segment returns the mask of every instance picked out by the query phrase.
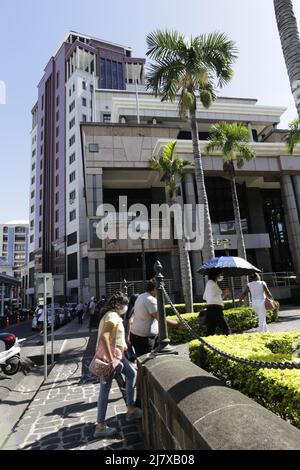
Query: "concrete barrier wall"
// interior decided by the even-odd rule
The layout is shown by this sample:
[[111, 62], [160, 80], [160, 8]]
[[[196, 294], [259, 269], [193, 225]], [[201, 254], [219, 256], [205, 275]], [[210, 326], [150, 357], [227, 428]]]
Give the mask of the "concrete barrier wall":
[[219, 380], [192, 363], [177, 356], [170, 355], [153, 358], [141, 357], [138, 364], [141, 375], [141, 383], [143, 406], [143, 428], [146, 441], [150, 449], [161, 450], [230, 450], [265, 450], [269, 449], [286, 450], [300, 450], [300, 431], [244, 395], [226, 386]]

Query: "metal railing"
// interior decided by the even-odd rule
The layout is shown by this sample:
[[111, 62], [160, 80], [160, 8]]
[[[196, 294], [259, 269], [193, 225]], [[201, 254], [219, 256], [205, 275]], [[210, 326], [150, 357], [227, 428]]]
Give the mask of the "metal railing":
[[[127, 281], [127, 292], [129, 296], [133, 295], [134, 294], [140, 294], [144, 292], [145, 290], [143, 285], [143, 281], [142, 280], [140, 281]], [[124, 290], [124, 281], [119, 281], [121, 282], [114, 282], [106, 283], [106, 293], [107, 297], [109, 297], [115, 292]], [[169, 295], [173, 294], [172, 293], [172, 284], [173, 280], [171, 279], [164, 279], [165, 284], [165, 288]]]
[[[289, 287], [297, 284], [297, 278], [294, 272], [265, 272], [261, 274], [261, 279], [266, 282], [266, 283], [269, 288], [276, 287]], [[234, 287], [235, 291], [242, 291], [242, 281], [241, 277], [234, 277]], [[224, 279], [220, 284], [221, 289], [230, 288], [230, 278], [224, 278]]]

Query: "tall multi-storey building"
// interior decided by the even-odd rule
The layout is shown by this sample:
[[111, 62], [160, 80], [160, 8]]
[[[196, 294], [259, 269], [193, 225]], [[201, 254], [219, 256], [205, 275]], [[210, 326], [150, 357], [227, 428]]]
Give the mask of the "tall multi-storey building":
[[20, 278], [21, 276], [21, 266], [28, 262], [28, 243], [29, 225], [27, 221], [12, 221], [5, 224], [0, 224], [0, 258], [4, 258], [13, 269], [15, 277]]
[[[75, 300], [81, 297], [85, 287], [82, 283], [82, 273], [86, 268], [86, 250], [87, 232], [85, 218], [84, 191], [82, 163], [82, 153], [80, 135], [80, 123], [96, 121], [95, 97], [96, 89], [123, 90], [132, 87], [143, 85], [144, 75], [143, 71], [145, 60], [132, 57], [131, 48], [72, 32], [65, 37], [59, 49], [47, 64], [42, 78], [38, 85], [38, 100], [32, 110], [32, 149], [31, 172], [30, 211], [29, 286], [27, 293], [33, 300], [36, 272], [53, 272], [64, 294], [56, 297], [56, 301]], [[110, 113], [103, 110], [101, 117], [105, 122], [110, 119]]]

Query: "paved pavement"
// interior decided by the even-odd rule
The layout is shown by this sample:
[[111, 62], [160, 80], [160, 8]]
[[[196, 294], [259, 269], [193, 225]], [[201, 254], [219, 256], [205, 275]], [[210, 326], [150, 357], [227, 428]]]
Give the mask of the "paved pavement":
[[[80, 328], [75, 321], [55, 333], [56, 340], [55, 345], [56, 354], [60, 353], [57, 363], [46, 381], [42, 384], [37, 393], [32, 396], [30, 405], [26, 404], [26, 409], [18, 423], [14, 427], [12, 433], [6, 437], [5, 443], [0, 448], [5, 450], [12, 449], [62, 450], [67, 449], [86, 450], [93, 449], [106, 450], [145, 449], [142, 437], [141, 422], [126, 424], [125, 417], [126, 409], [122, 394], [115, 380], [110, 395], [107, 417], [109, 425], [118, 428], [118, 435], [111, 439], [93, 440], [93, 434], [96, 417], [97, 402], [99, 387], [98, 381], [89, 374], [88, 367], [93, 355], [96, 341], [96, 330], [89, 335], [85, 324]], [[269, 331], [286, 331], [300, 329], [300, 309], [281, 311], [279, 322], [269, 325]], [[19, 391], [18, 397], [9, 395], [7, 405], [5, 409], [0, 404], [0, 412], [1, 428], [6, 428], [6, 434], [9, 434], [10, 426], [6, 423], [11, 421], [8, 416], [14, 411], [13, 401], [26, 401], [29, 391], [28, 386]], [[188, 345], [180, 345], [175, 347], [181, 356], [188, 358]], [[39, 347], [33, 344], [32, 349], [37, 356], [42, 353], [42, 349], [37, 353]]]
[[[93, 331], [90, 337], [85, 326], [79, 328], [75, 320], [61, 331], [56, 331], [56, 352], [58, 346], [61, 351], [60, 358], [48, 378], [42, 385], [28, 408], [2, 447], [3, 450], [19, 449], [58, 450], [69, 449], [83, 450], [92, 449], [132, 449], [136, 450], [145, 448], [142, 441], [141, 422], [127, 423], [125, 419], [126, 408], [122, 394], [116, 382], [114, 380], [109, 401], [107, 416], [109, 425], [118, 428], [118, 434], [112, 439], [93, 440], [93, 435], [96, 418], [97, 404], [99, 385], [98, 380], [89, 374], [88, 366], [94, 354], [97, 332]], [[1, 411], [1, 422], [4, 418], [4, 428], [5, 426], [5, 414]]]

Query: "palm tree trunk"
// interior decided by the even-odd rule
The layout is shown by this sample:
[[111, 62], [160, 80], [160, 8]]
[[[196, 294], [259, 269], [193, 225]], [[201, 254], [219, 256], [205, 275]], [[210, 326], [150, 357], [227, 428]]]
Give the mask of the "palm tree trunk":
[[[238, 256], [246, 260], [247, 258], [244, 238], [241, 221], [240, 211], [238, 198], [236, 186], [235, 173], [234, 165], [233, 161], [230, 161], [230, 177], [231, 189], [233, 205], [234, 212], [235, 224], [237, 239], [237, 246]], [[247, 285], [248, 278], [242, 275], [241, 280], [242, 291], [244, 291]], [[249, 303], [248, 299], [247, 298], [245, 302], [247, 306]]]
[[293, 10], [293, 5], [291, 0], [274, 0], [274, 5], [277, 24], [286, 65], [289, 77], [291, 87], [294, 98], [299, 118], [300, 116], [300, 42], [297, 22]]
[[[193, 290], [192, 279], [191, 266], [190, 261], [189, 254], [186, 248], [184, 240], [178, 238], [178, 246], [181, 276], [183, 295], [187, 313], [194, 313], [193, 304]], [[180, 201], [177, 201], [177, 198], [175, 194], [173, 194], [171, 200], [173, 205], [179, 202], [182, 208], [183, 205], [180, 197]], [[174, 219], [174, 231], [176, 236], [177, 230], [176, 226], [176, 222]]]
[[193, 152], [195, 168], [196, 184], [198, 199], [198, 203], [204, 206], [204, 223], [205, 227], [199, 227], [200, 231], [205, 229], [204, 238], [204, 244], [202, 252], [203, 254], [203, 263], [210, 259], [214, 257], [214, 247], [212, 229], [207, 195], [205, 186], [205, 182], [203, 169], [200, 149], [199, 142], [198, 131], [198, 127], [196, 117], [196, 107], [190, 110], [190, 121], [192, 137], [193, 147]]
[[234, 164], [231, 160], [230, 165], [230, 178], [232, 198], [234, 212], [235, 224], [237, 239], [237, 246], [238, 256], [246, 260], [247, 259], [246, 252], [244, 237], [242, 229], [241, 218], [238, 198], [236, 186], [235, 173]]

